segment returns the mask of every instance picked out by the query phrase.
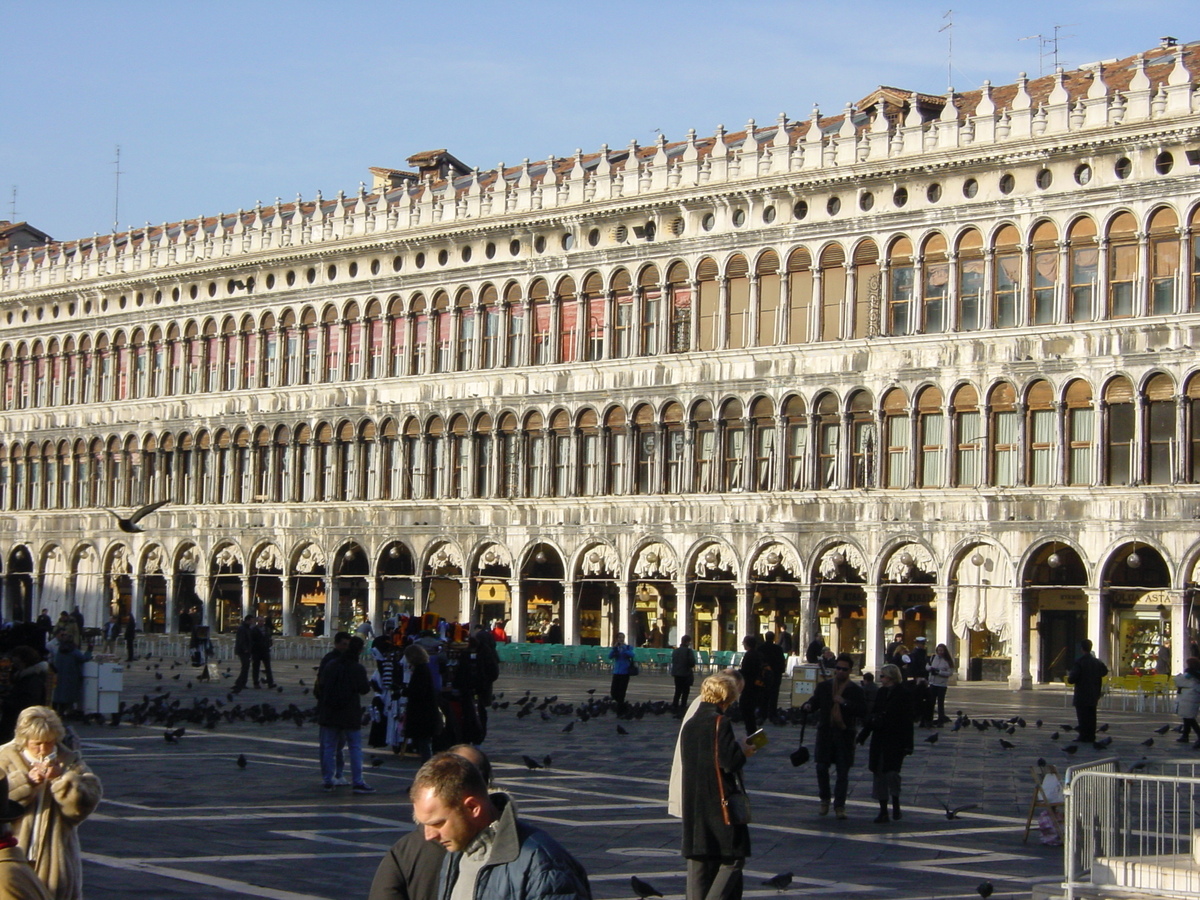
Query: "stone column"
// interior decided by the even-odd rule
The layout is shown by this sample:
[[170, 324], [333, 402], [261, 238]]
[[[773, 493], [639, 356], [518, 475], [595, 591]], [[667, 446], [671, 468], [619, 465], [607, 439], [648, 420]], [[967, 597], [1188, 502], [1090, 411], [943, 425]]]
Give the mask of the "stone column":
[[519, 578], [511, 578], [508, 582], [510, 593], [510, 613], [509, 620], [506, 624], [506, 631], [511, 641], [524, 643], [526, 639], [526, 603], [521, 590], [521, 582]]
[[1171, 591], [1170, 621], [1171, 625], [1171, 672], [1183, 672], [1186, 660], [1190, 654], [1187, 625], [1187, 590]]
[[292, 596], [292, 582], [290, 577], [286, 575], [279, 576], [280, 582], [282, 614], [280, 626], [282, 636], [293, 636], [298, 634], [300, 630], [297, 626], [296, 620], [295, 609], [298, 599]]
[[[1107, 623], [1108, 604], [1106, 595], [1101, 589], [1089, 587], [1085, 589], [1087, 601], [1087, 619], [1086, 632], [1088, 637], [1092, 642], [1096, 657], [1109, 664], [1111, 655]], [[1072, 653], [1076, 653], [1078, 648], [1071, 648]]]
[[325, 602], [325, 627], [326, 633], [331, 635], [338, 630], [338, 624], [336, 620], [336, 616], [338, 605], [338, 599], [335, 595], [336, 583], [334, 579], [327, 575], [320, 578], [324, 590]]
[[[145, 630], [144, 612], [144, 591], [143, 576], [135, 574], [128, 574], [131, 585], [131, 614], [138, 626], [139, 631]], [[119, 590], [117, 586], [121, 576], [114, 576], [113, 585], [114, 590]], [[32, 609], [40, 609], [35, 594]], [[31, 579], [35, 588], [37, 580]]]
[[575, 583], [569, 579], [565, 579], [563, 585], [563, 595], [560, 620], [562, 627], [562, 638], [564, 645], [574, 645], [578, 643], [577, 630], [577, 612], [575, 608]]
[[[378, 578], [372, 574], [367, 576], [367, 609], [368, 619], [377, 635], [382, 633], [382, 622], [379, 607], [379, 589]], [[464, 618], [459, 621], [466, 621]]]
[[165, 614], [164, 631], [168, 634], [175, 634], [178, 630], [178, 604], [175, 592], [174, 578], [164, 574], [165, 590]]
[[735, 591], [735, 648], [741, 648], [742, 637], [756, 632], [751, 630], [752, 600], [749, 582], [735, 582], [733, 586]]
[[873, 670], [882, 665], [886, 643], [883, 632], [883, 613], [886, 608], [888, 585], [864, 585], [866, 604], [867, 631], [866, 640], [866, 665]]
[[245, 574], [238, 576], [240, 584], [242, 604], [242, 615], [257, 615], [255, 598], [251, 596], [251, 585], [249, 576]]
[[197, 574], [194, 578], [196, 593], [201, 605], [201, 620], [200, 624], [212, 626], [214, 611], [212, 607], [212, 600], [210, 582], [210, 576]]
[[[1009, 604], [1011, 661], [1008, 685], [1011, 690], [1026, 690], [1031, 688], [1033, 682], [1031, 668], [1032, 649], [1029, 622], [1029, 603], [1024, 590], [1019, 588], [1012, 590]], [[960, 664], [960, 676], [965, 677], [965, 671]]]

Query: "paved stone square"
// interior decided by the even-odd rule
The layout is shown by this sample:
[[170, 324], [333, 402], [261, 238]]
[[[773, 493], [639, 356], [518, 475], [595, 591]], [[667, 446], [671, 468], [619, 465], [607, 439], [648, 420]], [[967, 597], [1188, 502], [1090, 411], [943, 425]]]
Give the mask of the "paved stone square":
[[[165, 742], [162, 727], [86, 725], [79, 728], [86, 758], [103, 781], [106, 799], [82, 829], [86, 898], [229, 898], [245, 896], [298, 900], [365, 897], [380, 854], [412, 824], [406, 794], [417, 760], [374, 750], [367, 778], [379, 791], [370, 797], [320, 791], [316, 726], [279, 722], [222, 724], [212, 731], [191, 724], [178, 744]], [[753, 856], [747, 863], [747, 897], [832, 896], [908, 899], [974, 897], [977, 884], [990, 879], [998, 899], [1029, 894], [1033, 883], [1058, 880], [1062, 850], [1040, 845], [1036, 831], [1021, 841], [1033, 788], [1029, 769], [1041, 757], [1063, 770], [1071, 759], [1061, 752], [1074, 716], [1059, 687], [1014, 693], [999, 685], [971, 684], [951, 688], [947, 709], [990, 718], [1024, 715], [1028, 724], [1011, 735], [944, 728], [932, 746], [921, 728], [904, 771], [904, 818], [886, 826], [875, 825], [864, 747], [853, 775], [848, 821], [818, 817], [813, 765], [794, 770], [787, 757], [798, 743], [798, 726], [768, 726], [772, 741], [746, 768], [753, 809]], [[495, 764], [498, 786], [514, 795], [523, 817], [551, 831], [586, 866], [596, 898], [632, 897], [631, 874], [649, 881], [669, 897], [682, 897], [684, 885], [678, 822], [665, 813], [666, 779], [678, 722], [666, 715], [622, 723], [629, 734], [621, 736], [611, 714], [563, 730], [570, 718], [515, 717], [513, 706], [493, 713], [486, 748]], [[1115, 741], [1108, 752], [1129, 762], [1148, 755], [1152, 762], [1194, 753], [1151, 729], [1178, 721], [1170, 712], [1102, 710]], [[200, 695], [224, 701], [229, 684], [186, 687], [193, 670], [158, 660], [160, 681], [142, 660], [126, 668], [125, 696], [131, 703], [158, 690], [189, 704]], [[526, 692], [574, 703], [608, 690], [604, 675], [552, 678], [506, 673], [496, 687], [510, 701]], [[236, 702], [309, 705], [313, 663], [280, 661], [275, 668], [283, 693], [249, 689]], [[671, 680], [647, 674], [633, 680], [630, 700], [670, 700]], [[761, 885], [764, 879], [788, 870], [795, 879], [785, 892]], [[552, 758], [548, 769], [530, 771], [521, 763], [521, 754]], [[950, 822], [943, 804], [979, 804]], [[1084, 746], [1074, 760], [1096, 759], [1101, 753]], [[245, 770], [235, 765], [239, 753], [249, 759]], [[1001, 735], [1016, 746], [1004, 750]]]

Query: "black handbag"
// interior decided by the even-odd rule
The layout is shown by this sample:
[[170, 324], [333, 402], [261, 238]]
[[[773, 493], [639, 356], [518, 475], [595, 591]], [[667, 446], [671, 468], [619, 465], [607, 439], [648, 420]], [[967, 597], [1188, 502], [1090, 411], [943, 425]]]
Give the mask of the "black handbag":
[[810, 751], [804, 745], [804, 735], [807, 722], [806, 717], [802, 724], [799, 747], [789, 755], [790, 760], [793, 766], [797, 767], [807, 763], [810, 759]]
[[751, 814], [748, 797], [742, 789], [727, 795], [725, 791], [723, 774], [718, 759], [718, 739], [723, 716], [717, 716], [716, 727], [714, 734], [714, 763], [720, 802], [723, 820], [726, 825], [748, 825], [751, 821]]

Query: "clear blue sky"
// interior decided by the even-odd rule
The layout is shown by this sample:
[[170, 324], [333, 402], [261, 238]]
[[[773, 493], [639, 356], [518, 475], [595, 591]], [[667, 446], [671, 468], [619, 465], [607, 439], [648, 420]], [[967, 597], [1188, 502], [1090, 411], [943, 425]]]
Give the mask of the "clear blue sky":
[[653, 142], [659, 129], [670, 139], [743, 127], [750, 117], [765, 125], [782, 113], [806, 119], [815, 103], [828, 115], [884, 84], [939, 94], [947, 87], [947, 9], [953, 8], [953, 84], [959, 91], [1053, 70], [1052, 49], [1030, 35], [1059, 36], [1059, 61], [1066, 67], [1150, 49], [1166, 34], [1185, 42], [1200, 39], [1196, 0], [989, 0], [841, 0], [610, 0], [606, 3], [367, 0], [83, 2], [5, 0], [0, 6], [3, 111], [0, 127], [0, 220], [16, 216], [63, 240], [113, 229], [116, 146], [120, 145], [120, 227], [211, 215], [296, 196], [356, 191], [371, 165], [404, 168], [410, 154], [442, 147], [480, 169], [601, 147]]

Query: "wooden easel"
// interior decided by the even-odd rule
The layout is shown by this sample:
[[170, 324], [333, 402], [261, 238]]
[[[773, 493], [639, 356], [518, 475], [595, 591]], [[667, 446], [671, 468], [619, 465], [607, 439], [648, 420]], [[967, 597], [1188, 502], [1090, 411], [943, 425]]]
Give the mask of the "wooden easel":
[[1053, 775], [1061, 786], [1062, 782], [1055, 766], [1051, 765], [1031, 766], [1031, 773], [1035, 782], [1035, 788], [1028, 815], [1023, 841], [1026, 844], [1035, 816], [1041, 810], [1045, 810], [1049, 816], [1060, 836], [1063, 831], [1062, 819], [1063, 803], [1058, 801], [1051, 801], [1044, 789], [1044, 779], [1049, 775]]

